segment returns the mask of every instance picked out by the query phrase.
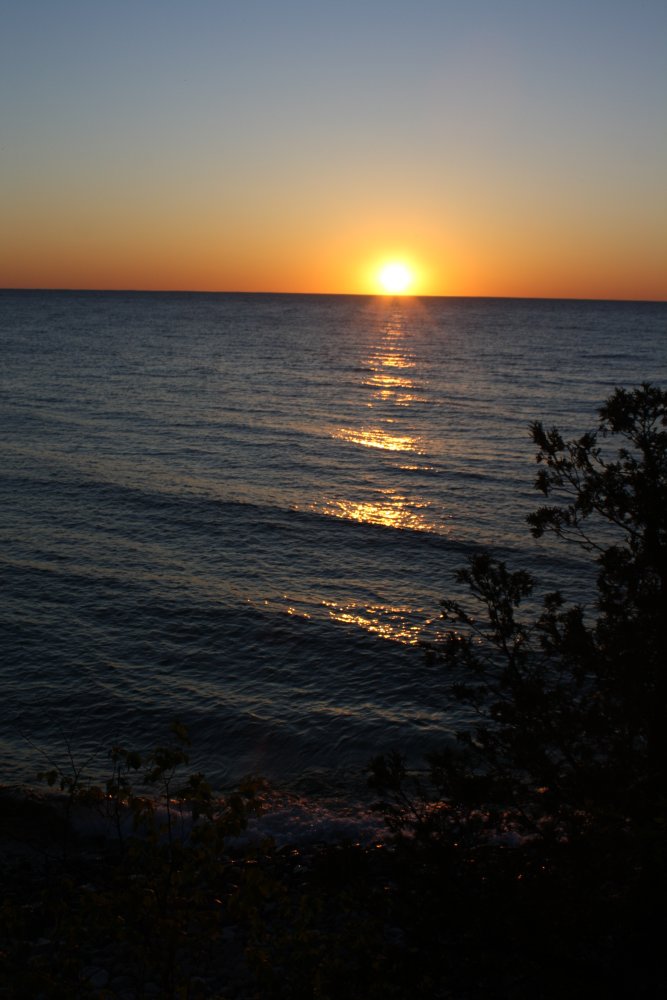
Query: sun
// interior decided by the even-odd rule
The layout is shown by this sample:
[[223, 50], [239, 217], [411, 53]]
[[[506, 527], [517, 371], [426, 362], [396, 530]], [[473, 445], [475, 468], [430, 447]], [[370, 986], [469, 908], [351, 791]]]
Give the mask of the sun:
[[382, 266], [379, 272], [378, 277], [379, 283], [386, 294], [399, 295], [406, 294], [414, 279], [413, 274], [409, 267], [404, 263], [399, 261], [393, 261]]

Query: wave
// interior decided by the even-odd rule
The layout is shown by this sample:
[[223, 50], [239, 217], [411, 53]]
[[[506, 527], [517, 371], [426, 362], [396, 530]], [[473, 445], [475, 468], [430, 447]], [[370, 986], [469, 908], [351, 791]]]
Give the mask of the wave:
[[[587, 598], [577, 557], [531, 541], [523, 517], [535, 504], [526, 424], [537, 416], [587, 429], [605, 384], [664, 375], [664, 310], [595, 309], [585, 304], [442, 301], [391, 306], [368, 298], [37, 294], [6, 299], [10, 320], [2, 338], [5, 383], [0, 499], [4, 512], [0, 571], [5, 597], [0, 617], [5, 661], [0, 673], [4, 685], [2, 764], [8, 771], [35, 764], [16, 724], [54, 753], [68, 733], [71, 745], [90, 750], [115, 733], [159, 739], [173, 715], [185, 716], [200, 749], [202, 769], [220, 778], [256, 769], [293, 783], [337, 771], [359, 773], [369, 755], [392, 744], [413, 752], [449, 732], [458, 719], [453, 706], [439, 704], [437, 680], [427, 670], [416, 642], [437, 632], [440, 598], [460, 597], [453, 571], [487, 544], [514, 566], [532, 569], [550, 587], [570, 588]], [[365, 446], [374, 430], [376, 442], [414, 444], [412, 452]], [[626, 330], [635, 322], [641, 333], [628, 351]]]

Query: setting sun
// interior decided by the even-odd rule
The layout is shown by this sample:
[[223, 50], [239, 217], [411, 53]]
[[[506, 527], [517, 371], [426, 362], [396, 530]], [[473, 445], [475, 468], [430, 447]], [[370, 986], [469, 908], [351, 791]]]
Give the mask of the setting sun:
[[384, 265], [379, 272], [378, 279], [383, 291], [388, 294], [397, 295], [405, 294], [413, 282], [413, 275], [409, 267], [405, 264], [401, 262], [392, 262]]

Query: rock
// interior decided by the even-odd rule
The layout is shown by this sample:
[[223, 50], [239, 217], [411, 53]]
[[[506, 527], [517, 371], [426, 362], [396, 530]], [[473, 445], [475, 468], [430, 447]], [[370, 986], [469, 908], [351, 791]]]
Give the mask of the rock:
[[109, 975], [106, 969], [96, 966], [88, 966], [83, 969], [81, 973], [81, 978], [90, 985], [93, 989], [100, 990], [104, 989], [109, 984]]

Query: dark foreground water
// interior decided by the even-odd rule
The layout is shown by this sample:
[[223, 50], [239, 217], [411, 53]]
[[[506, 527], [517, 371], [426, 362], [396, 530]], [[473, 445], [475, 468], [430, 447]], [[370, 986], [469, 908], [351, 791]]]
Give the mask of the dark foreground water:
[[29, 781], [47, 758], [63, 760], [68, 745], [77, 761], [121, 738], [141, 748], [162, 737], [174, 716], [190, 726], [195, 760], [220, 786], [253, 771], [289, 788], [318, 791], [353, 787], [371, 754], [394, 747], [417, 753], [437, 743], [462, 721], [457, 707], [447, 702], [417, 643], [436, 634], [439, 599], [455, 592], [452, 571], [480, 546], [492, 546], [515, 565], [527, 567], [582, 600], [588, 596], [577, 553], [532, 541], [523, 521], [540, 500], [532, 489], [534, 453], [526, 429], [533, 418], [577, 433], [596, 425], [596, 409], [615, 386], [667, 381], [667, 304], [245, 295], [0, 292], [1, 400], [0, 404], [1, 636], [0, 779]]

